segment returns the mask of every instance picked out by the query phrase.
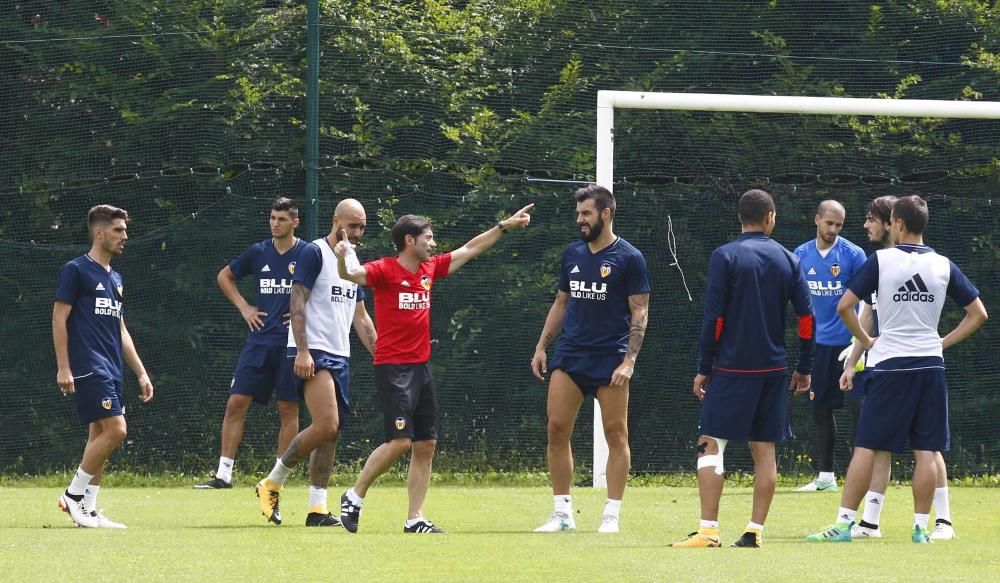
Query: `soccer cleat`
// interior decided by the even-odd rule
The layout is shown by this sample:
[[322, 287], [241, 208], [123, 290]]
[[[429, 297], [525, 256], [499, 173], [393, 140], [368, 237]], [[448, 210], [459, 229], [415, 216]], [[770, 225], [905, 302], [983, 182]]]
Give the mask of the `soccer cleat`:
[[956, 535], [952, 525], [941, 521], [937, 521], [932, 532], [929, 537], [930, 540], [952, 540], [956, 538]]
[[81, 495], [79, 500], [75, 500], [71, 498], [68, 492], [64, 492], [60, 497], [58, 502], [58, 506], [62, 511], [67, 513], [75, 525], [79, 527], [94, 528], [99, 528], [99, 523], [97, 517], [91, 513], [86, 511], [84, 507], [83, 496]]
[[257, 483], [255, 490], [258, 498], [262, 514], [271, 522], [279, 526], [282, 521], [279, 506], [279, 499], [280, 495], [279, 491], [271, 490], [266, 487], [263, 481]]
[[761, 532], [756, 530], [746, 530], [730, 547], [753, 548], [762, 548], [762, 541]]
[[852, 539], [878, 538], [882, 538], [882, 534], [879, 527], [871, 528], [862, 526], [859, 524], [855, 524], [851, 529], [851, 535]]
[[195, 489], [232, 489], [232, 482], [227, 482], [219, 478], [214, 473], [212, 474], [212, 479], [207, 482], [202, 484], [198, 484], [193, 487]]
[[547, 521], [533, 531], [537, 533], [545, 533], [560, 532], [575, 531], [576, 527], [573, 518], [568, 514], [561, 512], [554, 512]]
[[924, 529], [917, 525], [914, 525], [914, 527], [911, 539], [913, 543], [920, 544], [929, 544], [932, 542], [929, 537], [926, 529]]
[[437, 527], [431, 522], [423, 517], [421, 520], [411, 526], [404, 526], [403, 533], [418, 533], [422, 534], [441, 533], [446, 533], [446, 531]]
[[341, 502], [340, 521], [342, 526], [350, 533], [356, 533], [358, 529], [361, 510], [361, 507], [353, 504], [345, 492], [341, 497]]
[[127, 529], [126, 525], [111, 520], [104, 516], [103, 509], [99, 511], [92, 511], [91, 515], [97, 518], [99, 528]]
[[848, 523], [837, 523], [826, 527], [818, 533], [813, 534], [806, 537], [807, 542], [851, 542], [852, 538], [852, 530], [854, 522]]
[[332, 527], [341, 526], [341, 521], [330, 513], [323, 514], [321, 513], [309, 512], [306, 518], [305, 526], [310, 527]]
[[619, 517], [606, 514], [601, 516], [601, 523], [598, 529], [598, 533], [619, 533]]
[[716, 548], [721, 547], [721, 542], [717, 528], [700, 528], [699, 530], [689, 534], [685, 540], [670, 544], [669, 547], [680, 548]]
[[794, 490], [794, 492], [836, 492], [838, 488], [837, 487], [836, 481], [831, 482], [816, 480]]

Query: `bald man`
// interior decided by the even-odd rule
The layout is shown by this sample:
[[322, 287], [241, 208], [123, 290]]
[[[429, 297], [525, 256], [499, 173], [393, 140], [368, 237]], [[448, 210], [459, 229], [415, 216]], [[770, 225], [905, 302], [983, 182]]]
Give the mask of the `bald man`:
[[837, 486], [834, 469], [834, 455], [837, 431], [834, 415], [835, 409], [843, 408], [844, 398], [839, 386], [839, 378], [843, 368], [838, 356], [851, 342], [851, 334], [837, 313], [836, 306], [847, 288], [847, 283], [867, 260], [863, 250], [840, 235], [846, 216], [845, 208], [836, 200], [825, 200], [820, 203], [815, 216], [816, 237], [794, 249], [812, 296], [816, 325], [816, 347], [811, 386], [794, 388], [797, 395], [808, 391], [816, 425], [816, 443], [813, 458], [817, 460], [819, 473], [816, 479], [795, 491], [802, 492], [837, 491]]
[[335, 208], [330, 234], [309, 244], [301, 253], [293, 272], [290, 308], [291, 316], [285, 372], [286, 377], [304, 399], [313, 423], [293, 438], [266, 479], [256, 485], [262, 514], [272, 523], [281, 524], [279, 504], [280, 491], [291, 469], [306, 457], [310, 458], [310, 490], [306, 526], [338, 526], [341, 522], [329, 512], [327, 504], [327, 487], [334, 462], [337, 438], [349, 411], [349, 365], [350, 349], [349, 332], [352, 324], [361, 341], [370, 353], [374, 354], [376, 335], [375, 328], [363, 302], [364, 292], [358, 285], [339, 276], [333, 248], [342, 236], [355, 245], [360, 242], [366, 228], [366, 215], [363, 207], [356, 199], [345, 199]]

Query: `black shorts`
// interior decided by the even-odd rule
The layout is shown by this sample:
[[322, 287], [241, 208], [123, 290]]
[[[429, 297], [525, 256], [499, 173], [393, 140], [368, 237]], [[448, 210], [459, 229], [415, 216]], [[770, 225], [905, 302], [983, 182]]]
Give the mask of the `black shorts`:
[[383, 364], [374, 366], [376, 386], [382, 403], [384, 422], [385, 442], [398, 438], [409, 438], [415, 441], [437, 439], [438, 407], [435, 385], [429, 362], [418, 364]]

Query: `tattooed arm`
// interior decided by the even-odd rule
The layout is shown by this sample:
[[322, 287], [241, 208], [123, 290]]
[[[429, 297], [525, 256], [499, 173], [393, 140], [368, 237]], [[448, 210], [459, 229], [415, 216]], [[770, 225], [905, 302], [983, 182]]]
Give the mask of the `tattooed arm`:
[[649, 293], [645, 293], [629, 296], [629, 303], [631, 314], [631, 324], [626, 355], [621, 365], [614, 371], [611, 381], [611, 385], [627, 385], [632, 376], [636, 359], [643, 343], [648, 317], [648, 311]]
[[300, 282], [293, 282], [290, 302], [291, 326], [293, 338], [297, 349], [294, 365], [294, 373], [302, 379], [311, 379], [315, 373], [314, 363], [309, 350], [306, 326], [305, 305], [312, 291]]
[[374, 356], [377, 337], [377, 333], [373, 322], [365, 306], [364, 302], [357, 302], [356, 310], [353, 320], [354, 329], [362, 343], [368, 350], [372, 356]]
[[531, 363], [531, 368], [534, 376], [540, 380], [544, 380], [544, 376], [547, 372], [547, 362], [546, 349], [549, 345], [561, 331], [569, 298], [568, 293], [560, 290], [557, 295], [548, 313], [537, 345]]

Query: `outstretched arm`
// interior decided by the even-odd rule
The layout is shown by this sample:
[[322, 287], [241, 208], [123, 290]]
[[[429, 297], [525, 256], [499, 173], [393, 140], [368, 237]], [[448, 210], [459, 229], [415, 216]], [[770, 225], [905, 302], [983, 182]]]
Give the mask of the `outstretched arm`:
[[123, 317], [120, 321], [120, 328], [122, 340], [123, 355], [125, 360], [136, 375], [138, 379], [138, 383], [140, 387], [140, 400], [145, 403], [150, 401], [153, 397], [154, 389], [143, 364], [138, 354], [131, 336], [127, 329]]
[[546, 351], [547, 347], [561, 331], [568, 302], [568, 293], [560, 290], [551, 306], [547, 316], [531, 362], [531, 368], [534, 376], [540, 380], [544, 380], [544, 376], [547, 372], [547, 360]]
[[354, 245], [349, 242], [346, 235], [346, 231], [341, 230], [340, 239], [333, 249], [337, 259], [337, 264], [339, 276], [343, 279], [353, 282], [361, 286], [367, 286], [367, 272], [360, 263], [357, 257]]
[[457, 271], [463, 265], [492, 247], [502, 236], [508, 230], [520, 227], [527, 227], [530, 221], [529, 211], [534, 207], [533, 203], [526, 206], [507, 219], [500, 221], [493, 227], [477, 236], [458, 249], [452, 252], [448, 273], [450, 275]]

